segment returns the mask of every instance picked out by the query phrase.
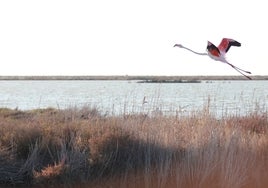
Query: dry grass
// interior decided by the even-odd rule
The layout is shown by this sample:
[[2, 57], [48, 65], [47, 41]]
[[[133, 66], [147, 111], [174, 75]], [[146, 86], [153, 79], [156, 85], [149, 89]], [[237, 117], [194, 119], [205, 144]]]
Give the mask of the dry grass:
[[218, 120], [205, 109], [201, 112], [195, 112], [188, 116], [166, 116], [159, 114], [152, 116], [140, 114], [104, 117], [95, 109], [84, 108], [80, 109], [71, 108], [66, 110], [44, 109], [28, 111], [23, 111], [7, 109], [0, 109], [0, 186], [14, 185], [39, 187], [46, 186], [103, 187], [181, 187], [232, 187], [236, 188], [261, 187], [268, 187], [267, 173], [268, 163], [268, 119], [266, 113], [255, 112], [243, 117], [225, 117]]

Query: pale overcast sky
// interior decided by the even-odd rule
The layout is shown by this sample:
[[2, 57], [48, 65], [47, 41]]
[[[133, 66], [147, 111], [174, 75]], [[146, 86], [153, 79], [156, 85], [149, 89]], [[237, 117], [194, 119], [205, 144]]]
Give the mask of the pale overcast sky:
[[217, 46], [223, 37], [233, 38], [242, 43], [241, 47], [232, 47], [227, 55], [228, 61], [239, 67], [250, 71], [255, 75], [268, 75], [268, 55], [267, 51], [268, 37], [267, 21], [268, 15], [267, 2], [263, 0], [250, 0], [241, 1], [227, 0], [223, 1], [207, 0], [97, 0], [78, 0], [47, 0], [43, 1], [35, 0], [1, 0], [0, 5], [0, 60], [1, 66], [0, 75], [240, 75], [228, 65], [213, 60], [208, 57], [195, 55], [183, 49], [172, 47], [176, 43], [181, 43], [199, 52], [205, 52], [208, 39]]

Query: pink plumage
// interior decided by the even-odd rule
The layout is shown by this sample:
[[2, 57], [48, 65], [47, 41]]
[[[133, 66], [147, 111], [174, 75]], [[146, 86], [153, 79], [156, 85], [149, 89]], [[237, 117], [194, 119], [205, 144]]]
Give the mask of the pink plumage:
[[225, 38], [224, 37], [218, 47], [218, 49], [222, 52], [227, 53], [231, 46], [235, 46], [240, 47], [241, 45], [242, 44], [232, 39]]

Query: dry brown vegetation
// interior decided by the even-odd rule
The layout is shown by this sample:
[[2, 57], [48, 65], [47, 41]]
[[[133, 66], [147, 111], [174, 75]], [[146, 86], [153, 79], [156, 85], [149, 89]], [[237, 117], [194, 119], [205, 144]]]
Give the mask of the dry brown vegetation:
[[137, 187], [141, 188], [158, 187], [230, 187], [235, 188], [268, 187], [268, 121], [266, 113], [257, 112], [241, 117], [226, 117], [218, 119], [212, 115], [205, 109], [200, 112], [194, 112], [188, 116], [179, 115], [173, 116], [166, 116], [159, 114], [149, 116], [145, 114], [141, 114], [110, 116], [103, 116], [97, 110], [85, 107], [80, 109], [75, 108], [63, 110], [49, 109], [41, 109], [29, 111], [25, 111], [6, 109], [0, 109], [0, 186], [20, 186], [45, 187], [49, 186], [76, 187]]

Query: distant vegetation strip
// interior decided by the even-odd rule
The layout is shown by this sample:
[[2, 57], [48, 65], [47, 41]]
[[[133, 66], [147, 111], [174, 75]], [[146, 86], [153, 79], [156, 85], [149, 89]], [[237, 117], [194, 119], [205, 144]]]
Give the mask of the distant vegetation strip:
[[[185, 81], [191, 81], [210, 80], [244, 80], [246, 79], [242, 76], [149, 76], [151, 75], [145, 76], [138, 76], [140, 75], [135, 76], [121, 75], [100, 76], [92, 76], [88, 75], [90, 76], [0, 76], [0, 80], [142, 80], [154, 82], [169, 82], [171, 81], [176, 82], [184, 80]], [[253, 80], [268, 80], [268, 75], [257, 75], [252, 77]]]
[[143, 81], [138, 81], [138, 83], [201, 83], [201, 81], [199, 80], [141, 80]]

